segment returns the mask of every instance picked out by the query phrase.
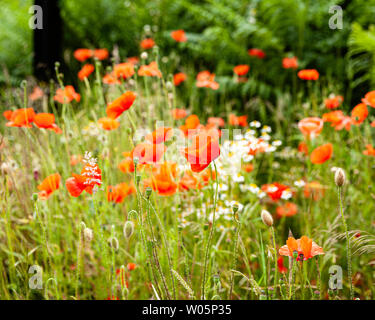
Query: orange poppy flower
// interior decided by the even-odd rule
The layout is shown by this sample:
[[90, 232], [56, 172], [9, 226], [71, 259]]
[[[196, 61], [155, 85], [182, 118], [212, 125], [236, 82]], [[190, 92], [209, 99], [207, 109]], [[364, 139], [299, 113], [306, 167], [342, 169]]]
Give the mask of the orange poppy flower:
[[148, 65], [143, 65], [139, 67], [138, 74], [140, 76], [150, 76], [162, 78], [162, 74], [158, 67], [158, 66], [157, 62], [153, 61]]
[[11, 127], [22, 127], [31, 128], [32, 126], [31, 124], [34, 120], [35, 116], [35, 112], [33, 108], [21, 108], [23, 109], [18, 109], [14, 111], [11, 113], [7, 110], [4, 114], [5, 118], [10, 116], [9, 122], [6, 123], [6, 126]]
[[305, 198], [310, 198], [311, 196], [313, 200], [316, 201], [320, 200], [324, 195], [324, 186], [322, 186], [319, 182], [315, 181], [313, 181], [305, 184], [303, 193]]
[[60, 134], [62, 133], [62, 131], [55, 123], [55, 117], [53, 114], [49, 113], [38, 113], [40, 114], [36, 114], [34, 118], [34, 124], [39, 128], [48, 129]]
[[215, 74], [212, 74], [208, 71], [202, 71], [198, 73], [196, 80], [196, 86], [200, 88], [203, 87], [211, 88], [211, 89], [215, 90], [219, 89], [219, 85], [218, 83], [214, 81], [215, 77]]
[[67, 189], [71, 196], [77, 197], [84, 191], [88, 192], [89, 194], [93, 194], [93, 189], [96, 185], [99, 186], [102, 184], [101, 177], [101, 171], [97, 164], [87, 163], [82, 170], [80, 175], [73, 173], [73, 177], [67, 179], [65, 183]]
[[134, 263], [128, 263], [127, 265], [127, 269], [130, 271], [132, 271], [136, 268], [136, 264]]
[[10, 121], [12, 116], [13, 112], [12, 110], [7, 110], [3, 112], [3, 115], [5, 118], [6, 119], [9, 121]]
[[187, 76], [186, 75], [186, 74], [181, 72], [176, 74], [173, 77], [174, 84], [175, 86], [179, 86], [182, 82], [186, 81]]
[[115, 76], [113, 72], [112, 73], [106, 74], [103, 78], [103, 83], [111, 85], [114, 84], [121, 84], [121, 80], [120, 82], [116, 76]]
[[90, 75], [94, 70], [94, 65], [90, 64], [85, 64], [82, 68], [78, 73], [78, 78], [82, 81]]
[[243, 166], [243, 170], [248, 173], [252, 172], [254, 169], [254, 165], [250, 163], [251, 164], [246, 164]]
[[128, 57], [127, 59], [127, 63], [128, 62], [134, 65], [134, 66], [138, 64], [139, 62], [139, 58], [137, 57]]
[[369, 113], [369, 112], [365, 103], [361, 103], [357, 105], [356, 105], [351, 112], [352, 124], [357, 125], [361, 124], [367, 117]]
[[249, 72], [250, 68], [248, 65], [238, 65], [233, 68], [234, 73], [238, 75], [238, 76], [242, 76], [246, 75]]
[[209, 117], [207, 121], [208, 124], [210, 125], [214, 125], [216, 127], [223, 127], [225, 126], [225, 122], [223, 118], [219, 117]]
[[74, 55], [75, 59], [76, 59], [81, 62], [82, 62], [92, 57], [93, 55], [93, 51], [89, 49], [87, 49], [81, 48], [83, 49], [79, 49], [75, 50]]
[[310, 156], [310, 159], [313, 164], [321, 164], [325, 162], [331, 158], [332, 156], [333, 151], [333, 147], [331, 143], [328, 143], [321, 146], [320, 146], [313, 150]]
[[293, 257], [294, 252], [298, 253], [297, 261], [304, 261], [309, 259], [315, 256], [324, 254], [324, 250], [320, 247], [313, 241], [306, 236], [302, 236], [301, 238], [297, 240], [292, 237], [289, 237], [286, 245], [282, 246], [279, 250], [279, 254], [285, 256]]
[[315, 69], [303, 69], [305, 70], [300, 70], [298, 73], [298, 77], [303, 80], [318, 80], [319, 78], [319, 72]]
[[108, 131], [116, 129], [120, 126], [120, 123], [115, 119], [108, 117], [103, 117], [98, 120], [98, 123], [101, 128]]
[[276, 212], [278, 217], [284, 217], [282, 216], [288, 217], [293, 216], [298, 213], [298, 209], [297, 205], [291, 202], [288, 202], [283, 205], [276, 208]]
[[282, 65], [284, 69], [297, 69], [298, 67], [298, 61], [296, 57], [284, 57], [282, 61]]
[[194, 134], [197, 132], [197, 129], [200, 124], [200, 120], [199, 120], [198, 116], [193, 114], [193, 115], [188, 116], [185, 121], [185, 124], [179, 127], [180, 129], [185, 135], [186, 136]]
[[157, 168], [156, 172], [152, 174], [151, 178], [144, 181], [144, 187], [150, 187], [160, 195], [163, 196], [169, 196], [174, 194], [177, 190], [178, 186], [173, 179], [176, 173], [176, 164], [172, 164], [165, 162]]
[[308, 117], [310, 118], [305, 118], [299, 121], [298, 126], [303, 135], [309, 139], [313, 139], [318, 136], [321, 132], [323, 128], [324, 122], [321, 118], [315, 117]]
[[176, 120], [182, 119], [186, 117], [187, 115], [187, 111], [184, 109], [183, 109], [176, 108], [171, 111], [172, 115], [172, 117]]
[[75, 101], [79, 102], [81, 98], [80, 94], [76, 93], [74, 87], [70, 85], [66, 86], [65, 85], [64, 89], [60, 88], [56, 90], [56, 95], [54, 96], [54, 100], [62, 104], [71, 102], [73, 100], [77, 100]]
[[134, 164], [133, 159], [132, 157], [127, 157], [119, 163], [118, 167], [122, 172], [126, 173], [130, 173], [134, 172], [135, 168]]
[[71, 166], [75, 166], [76, 165], [82, 161], [82, 156], [78, 155], [72, 155], [70, 158], [70, 164]]
[[286, 273], [288, 270], [289, 269], [284, 266], [283, 257], [279, 257], [277, 261], [278, 267], [279, 272], [282, 273]]
[[220, 149], [218, 136], [213, 136], [208, 134], [204, 132], [200, 132], [202, 133], [197, 134], [193, 139], [192, 145], [184, 149], [184, 153], [185, 157], [190, 164], [192, 172], [201, 172], [213, 161], [220, 156]]
[[133, 183], [129, 184], [128, 184], [124, 182], [119, 184], [115, 186], [108, 186], [107, 189], [107, 200], [112, 202], [119, 203], [123, 202], [124, 199], [128, 196], [134, 193], [135, 193], [135, 188]]
[[38, 194], [39, 199], [44, 200], [48, 199], [51, 194], [56, 190], [59, 189], [60, 182], [61, 180], [61, 176], [57, 173], [50, 175], [42, 181], [42, 183], [36, 187], [41, 191]]
[[164, 143], [165, 142], [169, 140], [173, 137], [173, 129], [169, 127], [162, 127], [158, 128], [153, 132], [147, 135], [145, 139], [148, 141], [149, 141], [154, 144]]
[[141, 48], [146, 49], [144, 50], [150, 49], [155, 46], [155, 41], [151, 38], [145, 38], [147, 39], [143, 39], [140, 44]]
[[109, 57], [109, 53], [108, 50], [104, 48], [105, 49], [95, 49], [93, 53], [94, 56], [99, 60], [104, 60], [108, 58]]
[[366, 146], [366, 150], [363, 151], [363, 154], [366, 155], [371, 156], [375, 156], [375, 151], [374, 147], [371, 144], [367, 144]]
[[36, 86], [35, 86], [32, 93], [29, 95], [29, 99], [33, 101], [35, 101], [43, 97], [44, 96], [44, 92], [43, 91], [40, 87]]
[[178, 186], [180, 191], [184, 191], [197, 189], [198, 187], [198, 179], [191, 170], [188, 170], [184, 172], [184, 174], [180, 180]]
[[265, 58], [266, 55], [264, 51], [260, 49], [256, 48], [253, 48], [248, 50], [248, 54], [251, 56], [261, 59]]
[[330, 122], [332, 127], [334, 127], [336, 131], [337, 130], [341, 130], [345, 128], [347, 131], [350, 130], [353, 121], [351, 117], [345, 116], [341, 110], [336, 110], [338, 111], [331, 111], [333, 112], [323, 114], [323, 121], [326, 122]]
[[119, 117], [122, 113], [130, 108], [133, 104], [136, 98], [136, 94], [135, 93], [131, 91], [127, 91], [111, 103], [110, 102], [107, 106], [106, 112], [108, 117], [115, 119]]
[[247, 120], [247, 115], [239, 116], [233, 115], [235, 114], [230, 114], [229, 117], [229, 124], [232, 126], [239, 126], [246, 127], [248, 125]]
[[325, 99], [325, 106], [329, 109], [334, 109], [338, 108], [343, 101], [343, 97], [341, 96], [333, 96], [335, 97]]
[[187, 40], [184, 30], [176, 30], [171, 32], [171, 37], [177, 42], [186, 42]]
[[134, 148], [133, 153], [133, 161], [137, 156], [138, 160], [138, 164], [145, 164], [158, 163], [166, 150], [166, 146], [162, 143], [158, 144], [153, 144], [144, 142], [139, 144]]
[[368, 92], [362, 100], [362, 102], [370, 106], [371, 107], [375, 108], [375, 90], [373, 91]]
[[308, 155], [308, 145], [304, 142], [300, 142], [298, 146], [298, 150], [299, 152], [304, 154], [307, 155]]
[[123, 78], [121, 79], [125, 79], [129, 78], [134, 75], [135, 71], [134, 70], [134, 66], [133, 64], [129, 62], [124, 62], [126, 63], [121, 63], [114, 66], [113, 73], [114, 76], [118, 79]]

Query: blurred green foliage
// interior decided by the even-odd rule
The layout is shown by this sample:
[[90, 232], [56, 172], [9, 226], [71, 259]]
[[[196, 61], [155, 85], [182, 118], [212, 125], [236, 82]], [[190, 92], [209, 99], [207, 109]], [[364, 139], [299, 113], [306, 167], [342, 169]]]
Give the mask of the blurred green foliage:
[[[301, 68], [317, 68], [322, 75], [322, 82], [337, 82], [337, 90], [350, 93], [360, 85], [360, 96], [374, 81], [374, 69], [373, 46], [369, 43], [374, 35], [370, 25], [375, 14], [375, 0], [354, 0], [350, 1], [336, 0], [209, 0], [202, 1], [193, 0], [156, 0], [152, 1], [138, 0], [134, 1], [126, 0], [60, 0], [62, 17], [64, 21], [64, 35], [65, 61], [72, 67], [75, 75], [78, 64], [72, 61], [72, 52], [79, 47], [103, 47], [112, 50], [116, 44], [122, 58], [140, 54], [139, 42], [147, 35], [153, 36], [163, 54], [170, 54], [176, 58], [173, 72], [187, 66], [194, 67], [195, 71], [206, 69], [216, 72], [219, 81], [225, 85], [227, 76], [231, 77], [233, 65], [247, 63], [261, 71], [241, 90], [259, 93], [266, 98], [284, 89], [281, 73], [281, 59], [287, 55], [296, 55], [299, 59]], [[31, 32], [27, 24], [28, 19], [27, 8], [31, 1], [8, 0], [0, 14], [1, 27], [0, 32], [0, 58], [2, 66], [6, 66], [13, 78], [19, 79], [30, 73], [31, 56]], [[328, 9], [334, 5], [340, 5], [343, 9], [343, 30], [333, 30], [328, 27], [328, 21], [332, 15]], [[183, 29], [187, 32], [189, 42], [178, 46], [170, 39], [170, 30]], [[248, 56], [247, 49], [253, 47], [260, 48], [267, 53], [267, 58], [262, 61], [256, 61]], [[0, 81], [4, 81], [3, 73]], [[366, 69], [372, 71], [366, 74]]]

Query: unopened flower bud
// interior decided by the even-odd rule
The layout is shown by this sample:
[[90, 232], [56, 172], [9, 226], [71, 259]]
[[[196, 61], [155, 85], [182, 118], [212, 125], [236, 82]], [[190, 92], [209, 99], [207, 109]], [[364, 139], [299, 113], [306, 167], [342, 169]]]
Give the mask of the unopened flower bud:
[[145, 191], [145, 193], [148, 200], [150, 196], [151, 196], [152, 190], [150, 187], [149, 187], [147, 187]]
[[125, 238], [129, 239], [132, 235], [134, 232], [134, 224], [133, 222], [128, 220], [128, 221], [125, 222], [124, 226], [123, 231]]
[[266, 210], [262, 210], [261, 214], [261, 218], [263, 222], [266, 226], [271, 227], [273, 224], [273, 219], [271, 214]]
[[148, 56], [147, 52], [142, 52], [141, 55], [141, 59], [145, 60], [149, 57]]
[[93, 233], [92, 229], [88, 228], [85, 228], [83, 231], [84, 240], [88, 243], [92, 241], [93, 237]]
[[339, 168], [338, 168], [335, 173], [335, 182], [338, 187], [342, 187], [345, 184], [346, 180], [345, 173], [343, 169]]
[[32, 198], [33, 201], [37, 201], [38, 199], [38, 194], [37, 193], [33, 193]]
[[232, 210], [234, 214], [238, 212], [239, 207], [237, 203], [236, 203], [232, 205]]

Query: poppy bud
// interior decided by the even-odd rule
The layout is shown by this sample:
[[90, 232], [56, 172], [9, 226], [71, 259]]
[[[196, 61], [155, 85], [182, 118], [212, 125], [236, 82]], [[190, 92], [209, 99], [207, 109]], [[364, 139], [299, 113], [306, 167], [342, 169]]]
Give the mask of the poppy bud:
[[131, 221], [126, 221], [124, 225], [123, 232], [126, 239], [129, 239], [132, 235], [134, 232], [134, 223]]
[[37, 193], [33, 193], [32, 198], [33, 201], [37, 201], [38, 199], [38, 194]]
[[139, 158], [138, 157], [134, 157], [133, 160], [134, 165], [136, 166], [139, 162]]
[[119, 248], [119, 243], [117, 238], [115, 237], [110, 237], [108, 240], [110, 247], [114, 249], [116, 252]]
[[271, 227], [273, 224], [273, 219], [271, 214], [266, 210], [262, 210], [261, 214], [261, 218], [263, 222], [266, 226]]
[[152, 189], [149, 187], [147, 187], [145, 193], [148, 200], [152, 192]]
[[84, 240], [88, 243], [92, 241], [93, 237], [93, 233], [92, 229], [88, 228], [85, 228], [83, 231]]
[[128, 214], [128, 219], [136, 219], [137, 217], [137, 213], [138, 215], [137, 211], [133, 210], [131, 210]]
[[238, 204], [236, 203], [232, 205], [232, 210], [234, 214], [237, 213], [237, 212], [239, 208]]
[[147, 52], [142, 52], [141, 57], [141, 59], [145, 60], [149, 57], [148, 56]]
[[345, 173], [343, 169], [339, 168], [338, 168], [335, 173], [335, 182], [338, 187], [342, 187], [345, 184], [346, 180]]

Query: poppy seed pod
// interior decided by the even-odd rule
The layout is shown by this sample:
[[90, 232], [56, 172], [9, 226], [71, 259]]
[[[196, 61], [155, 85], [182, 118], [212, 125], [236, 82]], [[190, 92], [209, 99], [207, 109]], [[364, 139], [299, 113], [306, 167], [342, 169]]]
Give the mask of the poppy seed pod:
[[134, 232], [134, 223], [131, 221], [126, 221], [124, 225], [123, 232], [126, 239], [129, 239], [132, 235]]
[[266, 226], [271, 227], [273, 224], [273, 219], [271, 214], [266, 210], [262, 210], [261, 214], [261, 218], [263, 222]]
[[88, 228], [85, 228], [83, 231], [84, 240], [88, 243], [92, 241], [93, 237], [93, 233], [92, 229]]
[[342, 187], [345, 183], [346, 182], [346, 178], [344, 170], [340, 168], [338, 168], [335, 173], [335, 183], [338, 187]]

